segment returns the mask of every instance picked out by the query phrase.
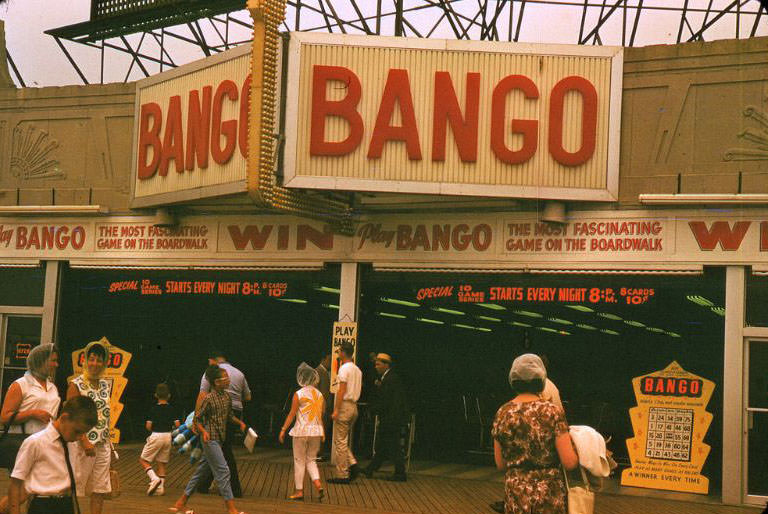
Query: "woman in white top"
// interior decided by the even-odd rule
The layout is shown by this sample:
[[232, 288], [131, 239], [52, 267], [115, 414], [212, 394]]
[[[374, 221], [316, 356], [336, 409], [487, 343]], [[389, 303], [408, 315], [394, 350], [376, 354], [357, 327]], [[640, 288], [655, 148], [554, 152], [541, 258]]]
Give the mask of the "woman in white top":
[[[23, 376], [12, 383], [7, 392], [0, 414], [0, 421], [4, 424], [9, 423], [14, 414], [17, 413], [9, 430], [10, 433], [18, 433], [33, 434], [46, 428], [51, 420], [56, 418], [61, 401], [59, 394], [54, 382], [56, 371], [58, 367], [58, 349], [52, 344], [40, 344], [32, 349], [27, 358], [27, 371]], [[8, 497], [0, 499], [0, 514], [8, 511]], [[23, 491], [22, 502], [26, 501], [26, 495]]]
[[297, 371], [297, 381], [301, 388], [293, 396], [291, 409], [284, 423], [279, 436], [280, 443], [284, 442], [287, 428], [291, 426], [295, 418], [296, 423], [289, 433], [293, 439], [295, 492], [287, 498], [293, 500], [304, 500], [303, 488], [305, 468], [309, 474], [313, 484], [317, 490], [320, 500], [324, 495], [324, 490], [322, 486], [316, 460], [321, 444], [325, 439], [322, 419], [324, 407], [324, 399], [322, 393], [315, 387], [319, 381], [319, 376], [316, 370], [302, 362]]

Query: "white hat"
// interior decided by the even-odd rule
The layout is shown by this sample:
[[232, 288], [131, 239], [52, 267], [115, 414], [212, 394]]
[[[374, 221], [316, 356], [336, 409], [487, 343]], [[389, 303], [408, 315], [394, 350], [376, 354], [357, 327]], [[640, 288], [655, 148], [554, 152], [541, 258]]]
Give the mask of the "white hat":
[[534, 354], [529, 353], [519, 356], [514, 360], [509, 373], [509, 380], [510, 384], [514, 381], [524, 381], [526, 382], [537, 379], [546, 380], [546, 369], [540, 357]]

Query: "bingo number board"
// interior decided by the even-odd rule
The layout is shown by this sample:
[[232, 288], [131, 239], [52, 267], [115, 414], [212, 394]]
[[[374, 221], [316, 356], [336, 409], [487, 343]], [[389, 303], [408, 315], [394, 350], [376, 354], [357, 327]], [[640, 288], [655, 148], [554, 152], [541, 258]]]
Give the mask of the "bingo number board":
[[654, 408], [650, 408], [645, 456], [649, 458], [667, 460], [689, 462], [691, 455], [691, 443], [693, 427], [693, 410], [685, 409]]

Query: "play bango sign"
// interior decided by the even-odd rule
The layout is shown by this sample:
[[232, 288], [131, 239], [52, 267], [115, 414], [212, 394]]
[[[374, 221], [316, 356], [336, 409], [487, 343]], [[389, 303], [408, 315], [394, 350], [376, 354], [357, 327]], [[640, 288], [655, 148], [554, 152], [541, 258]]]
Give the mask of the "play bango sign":
[[617, 198], [622, 56], [621, 48], [434, 40], [300, 33], [291, 33], [286, 100], [285, 186], [293, 187], [421, 193], [611, 201]]
[[132, 206], [141, 207], [240, 192], [245, 190], [250, 80], [250, 44], [137, 82], [136, 103], [136, 115], [134, 124], [133, 181], [134, 197]]

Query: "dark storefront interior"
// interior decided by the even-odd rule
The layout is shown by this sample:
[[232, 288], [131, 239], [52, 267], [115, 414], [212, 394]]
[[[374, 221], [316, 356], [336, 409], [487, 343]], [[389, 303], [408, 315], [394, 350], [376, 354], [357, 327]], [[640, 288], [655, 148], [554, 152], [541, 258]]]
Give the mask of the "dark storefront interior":
[[[407, 385], [417, 423], [413, 457], [460, 462], [490, 462], [488, 430], [496, 409], [510, 397], [507, 375], [510, 363], [519, 354], [529, 351], [549, 356], [551, 379], [558, 385], [571, 423], [591, 425], [614, 438], [609, 446], [621, 462], [626, 459], [625, 439], [632, 436], [627, 410], [636, 404], [630, 381], [635, 377], [662, 369], [675, 360], [686, 370], [716, 382], [715, 393], [707, 409], [715, 415], [705, 441], [712, 447], [704, 472], [717, 488], [721, 457], [724, 306], [724, 272], [713, 268], [702, 275], [491, 274], [384, 272], [367, 269], [362, 273], [358, 363], [371, 383], [373, 371], [367, 354], [382, 351], [392, 354]], [[303, 359], [314, 365], [329, 346], [332, 323], [338, 318], [339, 267], [331, 266], [322, 271], [302, 272], [243, 271], [187, 271], [65, 270], [59, 319], [59, 342], [67, 353], [103, 336], [134, 355], [126, 375], [131, 380], [122, 400], [126, 404], [119, 425], [126, 441], [144, 437], [142, 413], [149, 405], [156, 382], [170, 382], [176, 404], [191, 409], [210, 346], [223, 349], [246, 374], [254, 392], [249, 419], [267, 435], [271, 422], [281, 422], [288, 396], [295, 387], [295, 368]], [[225, 282], [287, 284], [282, 296], [243, 294], [196, 294], [181, 292], [159, 295], [141, 295], [142, 279], [166, 289], [168, 282]], [[363, 417], [358, 443], [364, 456], [370, 444], [370, 428]], [[114, 284], [138, 281], [139, 290], [108, 291]]]

